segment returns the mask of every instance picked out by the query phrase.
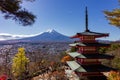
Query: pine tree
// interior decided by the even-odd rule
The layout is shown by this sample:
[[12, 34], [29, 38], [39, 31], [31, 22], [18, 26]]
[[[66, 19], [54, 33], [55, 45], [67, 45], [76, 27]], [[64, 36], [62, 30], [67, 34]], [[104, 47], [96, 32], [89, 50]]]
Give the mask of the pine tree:
[[35, 21], [35, 15], [34, 15], [30, 12], [29, 12], [24, 8], [22, 8], [20, 4], [24, 3], [22, 2], [25, 1], [33, 1], [35, 0], [0, 0], [0, 10], [4, 15], [5, 19], [10, 19], [14, 20], [20, 24], [24, 25], [22, 26], [32, 25]]
[[115, 9], [112, 11], [104, 11], [105, 15], [106, 13], [106, 18], [109, 20], [110, 24], [115, 26], [119, 28], [120, 28], [120, 9]]
[[[104, 11], [104, 15], [105, 14], [107, 19], [108, 19], [110, 24], [115, 26], [119, 28], [120, 28], [120, 9], [118, 8], [116, 9], [111, 10], [113, 11]], [[119, 1], [120, 3], [120, 0]]]
[[18, 48], [18, 53], [13, 57], [12, 70], [13, 73], [16, 78], [20, 78], [20, 79], [24, 77], [25, 75], [24, 74], [26, 71], [26, 67], [29, 62], [29, 60], [25, 55], [25, 49], [23, 48]]

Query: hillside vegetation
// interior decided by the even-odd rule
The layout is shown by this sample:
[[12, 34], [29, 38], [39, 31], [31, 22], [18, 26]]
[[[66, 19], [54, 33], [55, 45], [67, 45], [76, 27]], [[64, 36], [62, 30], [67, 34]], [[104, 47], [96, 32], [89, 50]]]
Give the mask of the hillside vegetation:
[[114, 57], [113, 59], [109, 60], [104, 60], [103, 63], [104, 64], [117, 69], [120, 70], [120, 43], [112, 43], [110, 47], [105, 49], [100, 50], [106, 53], [107, 54], [115, 56]]

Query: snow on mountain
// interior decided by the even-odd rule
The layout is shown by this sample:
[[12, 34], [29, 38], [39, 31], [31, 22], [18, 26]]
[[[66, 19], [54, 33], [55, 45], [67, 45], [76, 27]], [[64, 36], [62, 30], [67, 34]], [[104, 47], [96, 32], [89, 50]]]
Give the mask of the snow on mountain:
[[27, 41], [25, 40], [30, 41], [36, 41], [49, 42], [69, 42], [73, 41], [73, 40], [69, 38], [69, 37], [57, 32], [58, 31], [52, 30], [47, 30], [47, 31], [35, 36], [21, 39], [22, 40], [23, 40]]

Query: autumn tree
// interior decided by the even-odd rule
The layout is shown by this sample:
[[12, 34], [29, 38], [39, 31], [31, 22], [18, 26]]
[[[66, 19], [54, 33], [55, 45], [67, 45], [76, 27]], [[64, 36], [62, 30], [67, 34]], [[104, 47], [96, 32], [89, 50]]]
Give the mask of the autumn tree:
[[[115, 26], [119, 28], [120, 28], [120, 9], [119, 8], [115, 8], [117, 9], [113, 9], [112, 11], [106, 11], [108, 10], [104, 11], [104, 15], [105, 14], [107, 19], [108, 19], [110, 24]], [[120, 3], [120, 0], [119, 1]]]
[[33, 0], [0, 0], [0, 10], [4, 15], [5, 19], [10, 19], [14, 20], [20, 24], [22, 24], [24, 26], [32, 25], [35, 21], [35, 17], [36, 19], [35, 14], [34, 16], [31, 12], [27, 12], [29, 11], [24, 8], [22, 8], [21, 3], [22, 5], [23, 1], [35, 1]]
[[68, 61], [72, 60], [72, 57], [68, 55], [66, 56], [64, 56], [61, 61], [61, 62], [66, 63], [64, 62]]
[[25, 78], [23, 77], [27, 75], [25, 75], [27, 68], [27, 64], [29, 63], [29, 59], [25, 56], [25, 49], [23, 48], [18, 48], [18, 53], [13, 57], [12, 70], [13, 74], [15, 77], [21, 79], [19, 80], [24, 80], [21, 78]]
[[107, 79], [110, 80], [120, 80], [120, 72], [112, 71], [110, 71], [107, 76]]

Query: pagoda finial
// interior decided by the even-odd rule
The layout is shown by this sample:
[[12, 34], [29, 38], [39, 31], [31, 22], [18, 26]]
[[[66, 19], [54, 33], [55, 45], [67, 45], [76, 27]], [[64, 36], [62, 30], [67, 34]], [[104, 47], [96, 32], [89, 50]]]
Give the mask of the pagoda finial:
[[86, 27], [85, 31], [88, 32], [89, 32], [88, 25], [88, 13], [87, 8], [86, 6], [85, 15], [85, 23], [86, 21], [85, 25]]

